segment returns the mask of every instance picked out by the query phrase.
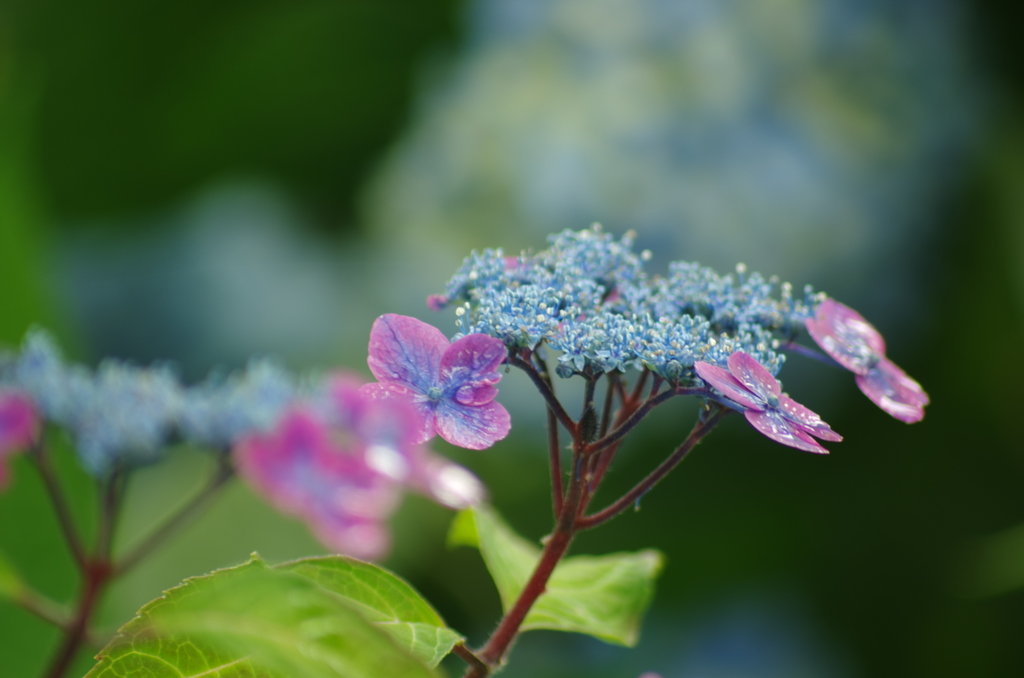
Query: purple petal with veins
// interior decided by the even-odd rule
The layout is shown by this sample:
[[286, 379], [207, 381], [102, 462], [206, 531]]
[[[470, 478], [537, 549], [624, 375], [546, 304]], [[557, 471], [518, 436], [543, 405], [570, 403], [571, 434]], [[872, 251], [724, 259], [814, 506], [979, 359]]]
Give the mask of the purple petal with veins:
[[460, 405], [471, 406], [479, 406], [484, 405], [494, 400], [497, 395], [498, 391], [497, 387], [490, 383], [481, 383], [479, 382], [466, 384], [459, 386], [451, 397]]
[[472, 334], [461, 338], [450, 345], [443, 355], [440, 366], [440, 379], [446, 391], [454, 387], [461, 390], [464, 385], [473, 388], [473, 394], [468, 394], [469, 402], [459, 399], [465, 405], [484, 405], [497, 395], [497, 389], [486, 389], [500, 380], [501, 376], [499, 369], [508, 354], [505, 344], [499, 339], [481, 334]]
[[767, 403], [773, 408], [777, 406], [778, 399], [781, 394], [781, 388], [774, 376], [751, 356], [743, 351], [738, 351], [731, 354], [728, 359], [729, 372], [748, 390], [753, 393], [761, 400]]
[[778, 410], [768, 410], [761, 412], [749, 410], [744, 413], [748, 421], [759, 431], [766, 436], [785, 445], [806, 451], [823, 454], [829, 452], [795, 424], [787, 420]]
[[457, 446], [478, 450], [487, 448], [507, 435], [511, 426], [509, 414], [502, 405], [493, 401], [481, 406], [468, 407], [441, 401], [435, 412], [435, 428], [443, 439]]
[[757, 398], [755, 394], [750, 392], [727, 370], [703, 361], [697, 361], [694, 366], [698, 375], [728, 398], [744, 408], [760, 411], [765, 408], [765, 402]]
[[414, 318], [392, 314], [387, 314], [378, 318], [373, 324], [370, 335], [368, 364], [372, 373], [380, 382], [395, 383], [425, 393], [437, 384], [442, 357], [449, 346], [447, 338], [436, 328]]
[[508, 413], [495, 400], [497, 389], [495, 385], [501, 378], [500, 367], [508, 355], [502, 340], [480, 334], [470, 334], [449, 345], [438, 330], [416, 319], [394, 315], [384, 315], [375, 322], [371, 333], [369, 365], [380, 383], [363, 387], [362, 392], [376, 400], [405, 399], [412, 404], [423, 423], [417, 441], [425, 441], [436, 432], [449, 442], [472, 449], [484, 449], [507, 435], [510, 425]]

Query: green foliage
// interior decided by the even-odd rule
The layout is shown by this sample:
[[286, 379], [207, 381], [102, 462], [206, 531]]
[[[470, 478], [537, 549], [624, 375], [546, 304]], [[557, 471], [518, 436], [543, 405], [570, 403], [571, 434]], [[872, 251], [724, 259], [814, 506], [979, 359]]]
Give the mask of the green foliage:
[[[546, 629], [584, 633], [608, 642], [632, 647], [637, 643], [641, 618], [652, 597], [654, 580], [661, 570], [662, 555], [653, 549], [639, 552], [565, 558], [557, 565], [543, 595], [539, 598], [522, 625], [521, 630]], [[467, 545], [479, 548], [486, 565], [497, 587], [506, 612], [516, 599], [540, 558], [540, 550], [514, 532], [492, 509], [479, 507], [461, 512], [453, 522], [448, 541], [453, 545]]]
[[397, 644], [431, 666], [436, 666], [463, 637], [447, 627], [441, 617], [407, 582], [384, 569], [372, 564], [342, 556], [329, 556], [304, 559], [280, 565], [275, 569], [294, 573], [310, 579], [325, 589], [341, 596], [365, 618], [387, 632]]
[[[255, 555], [247, 564], [190, 579], [144, 607], [100, 653], [101, 661], [86, 678], [187, 678], [195, 676], [218, 678], [390, 678], [394, 676], [429, 678], [435, 675], [423, 662], [395, 644], [391, 635], [366, 619], [346, 599], [316, 582], [341, 575], [330, 573], [332, 565], [315, 564], [306, 569], [307, 577], [288, 570], [303, 569], [301, 561], [280, 570], [269, 568]], [[423, 617], [422, 608], [408, 601], [394, 607], [396, 612], [414, 608]], [[374, 572], [379, 581], [386, 582], [388, 577]], [[340, 588], [359, 591], [360, 584]], [[354, 575], [369, 580], [365, 571]]]
[[23, 584], [20, 576], [8, 559], [0, 551], [0, 599], [17, 599], [23, 589]]

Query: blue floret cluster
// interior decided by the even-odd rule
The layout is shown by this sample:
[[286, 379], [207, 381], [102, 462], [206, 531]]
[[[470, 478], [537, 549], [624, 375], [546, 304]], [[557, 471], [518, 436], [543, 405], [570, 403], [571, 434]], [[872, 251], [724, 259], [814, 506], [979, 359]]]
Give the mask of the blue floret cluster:
[[223, 451], [244, 434], [271, 428], [286, 405], [296, 397], [298, 387], [294, 377], [276, 364], [266, 360], [255, 360], [242, 372], [215, 375], [198, 384], [188, 387], [182, 385], [174, 369], [167, 365], [141, 367], [115, 360], [105, 360], [94, 370], [66, 363], [51, 336], [38, 328], [29, 332], [19, 353], [0, 356], [0, 387], [16, 388], [30, 396], [44, 419], [67, 430], [73, 436], [77, 452], [85, 468], [95, 475], [103, 475], [116, 466], [137, 466], [157, 461], [170, 444], [178, 441]]
[[507, 257], [500, 249], [472, 253], [449, 282], [444, 296], [431, 298], [431, 307], [455, 305], [459, 334], [482, 333], [502, 339], [510, 349], [536, 349], [543, 344], [559, 352], [557, 372], [562, 378], [584, 373], [594, 375], [630, 369], [647, 369], [675, 383], [699, 383], [692, 366], [698, 361], [724, 366], [731, 353], [744, 350], [776, 376], [786, 356], [777, 352], [782, 342], [791, 340], [814, 314], [823, 296], [806, 287], [800, 297], [793, 294], [792, 285], [748, 271], [740, 264], [734, 274], [722, 275], [692, 262], [673, 262], [665, 275], [650, 275], [643, 268], [651, 253], [634, 253], [632, 232], [617, 240], [596, 224], [590, 228], [551, 235], [547, 250]]

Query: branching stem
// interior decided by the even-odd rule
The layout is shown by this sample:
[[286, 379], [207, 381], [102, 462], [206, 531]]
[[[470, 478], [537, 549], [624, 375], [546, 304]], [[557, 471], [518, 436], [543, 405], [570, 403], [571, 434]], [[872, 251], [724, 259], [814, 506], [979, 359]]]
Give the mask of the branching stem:
[[699, 443], [730, 410], [718, 405], [713, 413], [697, 423], [686, 438], [667, 459], [632, 489], [608, 507], [594, 514], [581, 518], [576, 524], [577, 529], [589, 529], [604, 523], [618, 515], [632, 505], [649, 491], [684, 459], [697, 443]]
[[235, 473], [227, 455], [220, 455], [217, 466], [204, 487], [170, 516], [146, 538], [132, 549], [114, 565], [114, 573], [121, 575], [136, 565], [175, 532], [188, 522], [211, 502]]
[[561, 424], [570, 432], [575, 432], [577, 425], [568, 414], [556, 397], [550, 385], [536, 369], [533, 365], [518, 356], [510, 354], [510, 364], [523, 370], [533, 382]]
[[[607, 448], [618, 442], [628, 433], [654, 408], [671, 398], [680, 395], [692, 395], [703, 394], [705, 390], [701, 388], [680, 388], [663, 391], [659, 394], [650, 397], [623, 422], [606, 435], [586, 446], [585, 454], [589, 455]], [[652, 393], [656, 392], [652, 386]]]
[[66, 542], [74, 560], [80, 571], [84, 571], [86, 567], [86, 556], [82, 541], [73, 519], [63, 491], [60, 485], [43, 441], [41, 439], [32, 446], [30, 453], [40, 474], [48, 493]]

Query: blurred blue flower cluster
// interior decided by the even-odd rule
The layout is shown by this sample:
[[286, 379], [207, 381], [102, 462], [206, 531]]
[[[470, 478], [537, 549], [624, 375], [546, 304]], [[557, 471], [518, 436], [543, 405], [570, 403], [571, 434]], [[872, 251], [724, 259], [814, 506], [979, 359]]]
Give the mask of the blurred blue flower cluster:
[[810, 279], [836, 281], [842, 274], [855, 275], [866, 262], [901, 262], [888, 276], [896, 279], [914, 257], [914, 236], [929, 226], [944, 188], [955, 181], [977, 117], [978, 99], [965, 51], [964, 25], [957, 2], [946, 0], [790, 0], [768, 3], [739, 0], [477, 0], [469, 4], [469, 44], [446, 72], [433, 71], [414, 124], [383, 166], [372, 187], [368, 216], [371, 224], [418, 253], [440, 238], [479, 246], [486, 238], [523, 248], [537, 236], [596, 220], [619, 229], [635, 229], [654, 253], [679, 252], [720, 267], [738, 259]]
[[65, 428], [73, 436], [79, 457], [89, 472], [100, 476], [116, 466], [134, 466], [157, 461], [168, 444], [178, 440], [222, 451], [245, 434], [269, 429], [298, 392], [295, 378], [271, 361], [254, 360], [245, 371], [226, 375], [214, 374], [205, 381], [188, 388], [182, 385], [174, 369], [168, 365], [140, 367], [111, 359], [104, 360], [95, 370], [65, 362], [51, 335], [37, 329], [28, 333], [20, 353], [0, 356], [0, 385], [29, 395], [43, 419]]

